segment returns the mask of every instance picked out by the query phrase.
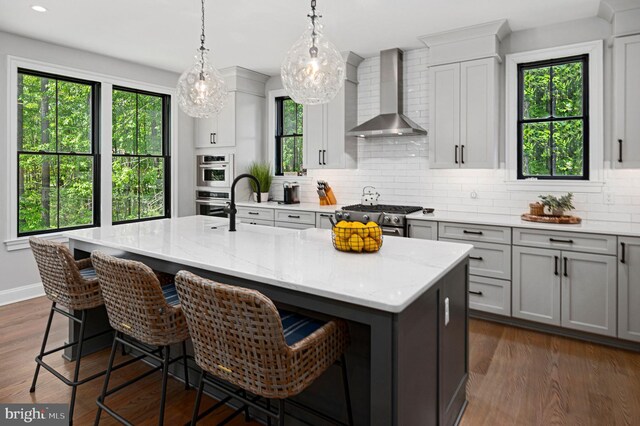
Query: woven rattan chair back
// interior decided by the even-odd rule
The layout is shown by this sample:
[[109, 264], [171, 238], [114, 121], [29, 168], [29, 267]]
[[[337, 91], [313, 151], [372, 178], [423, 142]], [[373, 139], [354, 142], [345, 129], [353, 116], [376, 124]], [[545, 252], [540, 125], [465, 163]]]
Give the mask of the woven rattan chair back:
[[102, 292], [110, 324], [114, 329], [145, 343], [151, 345], [163, 346], [181, 342], [188, 338], [188, 330], [184, 316], [179, 306], [169, 306], [163, 294], [158, 278], [152, 269], [140, 262], [113, 257], [99, 251], [94, 251], [91, 257]]
[[76, 261], [67, 247], [60, 243], [50, 241], [36, 237], [30, 237], [29, 241], [39, 272], [46, 295], [50, 300], [70, 309], [77, 310], [89, 309], [102, 305], [103, 301], [97, 279], [84, 279], [80, 273], [80, 268], [89, 267], [91, 262], [87, 259]]

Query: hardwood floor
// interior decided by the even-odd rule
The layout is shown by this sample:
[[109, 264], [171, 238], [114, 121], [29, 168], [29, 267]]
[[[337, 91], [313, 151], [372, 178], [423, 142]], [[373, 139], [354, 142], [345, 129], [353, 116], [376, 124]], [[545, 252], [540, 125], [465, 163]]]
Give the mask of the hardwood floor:
[[[461, 422], [463, 426], [488, 425], [625, 425], [638, 424], [640, 417], [640, 354], [473, 319], [470, 324], [470, 380], [468, 386], [469, 405]], [[38, 402], [42, 403], [69, 402], [70, 389], [42, 369], [36, 392], [32, 395], [28, 391], [35, 366], [34, 358], [39, 348], [50, 304], [45, 297], [0, 307], [0, 402]], [[156, 373], [108, 400], [111, 405], [136, 424], [147, 425], [157, 424], [160, 376]], [[195, 391], [184, 391], [182, 384], [174, 380], [169, 380], [166, 425], [183, 425], [190, 417]], [[102, 378], [79, 387], [74, 425], [92, 425], [96, 413], [95, 399], [100, 391]], [[108, 349], [83, 359], [84, 374], [103, 369], [108, 357]], [[56, 315], [50, 338], [51, 348], [65, 340], [66, 320]], [[143, 363], [136, 363], [114, 374], [112, 383], [116, 385], [148, 368]], [[73, 365], [54, 355], [47, 360], [70, 376]], [[216, 416], [208, 416], [201, 424], [215, 424], [231, 412], [226, 408]], [[103, 413], [101, 424], [112, 425], [118, 423]], [[245, 424], [241, 416], [229, 424], [236, 425]], [[203, 407], [208, 407], [213, 400], [209, 398], [203, 400]]]

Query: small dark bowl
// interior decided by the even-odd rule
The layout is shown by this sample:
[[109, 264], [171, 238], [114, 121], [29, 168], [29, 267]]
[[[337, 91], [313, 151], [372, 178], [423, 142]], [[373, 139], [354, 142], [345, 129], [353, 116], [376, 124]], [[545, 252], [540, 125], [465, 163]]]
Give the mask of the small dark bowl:
[[430, 214], [434, 212], [436, 210], [433, 208], [423, 208], [423, 214]]

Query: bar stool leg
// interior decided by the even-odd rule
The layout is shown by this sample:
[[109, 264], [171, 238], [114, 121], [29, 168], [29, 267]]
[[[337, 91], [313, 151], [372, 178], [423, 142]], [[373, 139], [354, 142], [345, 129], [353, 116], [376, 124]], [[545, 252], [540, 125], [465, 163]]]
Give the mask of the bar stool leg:
[[281, 398], [278, 402], [279, 404], [279, 408], [278, 412], [279, 414], [278, 421], [278, 425], [280, 426], [284, 426], [285, 424], [285, 400]]
[[204, 370], [201, 375], [198, 388], [195, 402], [191, 421], [190, 426], [195, 426], [197, 421], [201, 399], [205, 383], [204, 382], [205, 374]]
[[[271, 401], [272, 400], [268, 399], [266, 401], [266, 406], [268, 411], [272, 410], [271, 409]], [[267, 417], [267, 426], [271, 426], [272, 422], [271, 416], [269, 414]]]
[[[81, 315], [81, 322], [79, 334], [78, 344], [74, 372], [73, 381], [75, 384], [78, 380], [84, 340], [85, 329], [87, 313], [87, 310], [82, 310]], [[73, 420], [74, 408], [77, 390], [77, 385], [72, 385], [72, 390], [70, 403], [69, 416], [69, 421], [71, 426]]]
[[[52, 302], [51, 308], [47, 324], [43, 338], [41, 349], [39, 354], [39, 358], [41, 359], [45, 350], [49, 335], [53, 317], [54, 313], [54, 309], [56, 305], [56, 302]], [[35, 392], [36, 384], [39, 373], [40, 368], [40, 364], [36, 362], [36, 368], [30, 390], [30, 394], [31, 393]]]
[[168, 375], [170, 356], [170, 346], [165, 346], [163, 349], [164, 358], [163, 356], [162, 381], [162, 389], [160, 407], [160, 412], [158, 425], [163, 426], [164, 420], [164, 415], [166, 399], [166, 391], [168, 379]]
[[186, 350], [186, 340], [182, 342], [183, 363], [184, 368], [185, 390], [189, 390], [190, 388], [189, 378], [188, 371], [187, 348]]
[[348, 378], [346, 362], [346, 358], [344, 354], [341, 357], [341, 363], [340, 361], [341, 366], [343, 382], [346, 401], [348, 420], [348, 425], [353, 426], [353, 416], [352, 409], [350, 392]]
[[[116, 332], [113, 342], [112, 348], [109, 359], [101, 394], [98, 398], [99, 401], [103, 403], [105, 399], [111, 372], [117, 350], [118, 343], [117, 339], [120, 333]], [[97, 426], [99, 423], [102, 409], [99, 405], [94, 423], [94, 426]]]

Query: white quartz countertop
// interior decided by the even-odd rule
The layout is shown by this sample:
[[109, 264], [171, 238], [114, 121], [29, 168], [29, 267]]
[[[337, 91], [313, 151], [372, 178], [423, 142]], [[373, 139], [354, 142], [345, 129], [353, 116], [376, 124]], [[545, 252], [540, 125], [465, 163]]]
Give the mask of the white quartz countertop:
[[259, 282], [393, 313], [402, 311], [468, 255], [472, 245], [395, 237], [386, 237], [378, 253], [344, 253], [333, 249], [330, 230], [319, 229], [295, 230], [239, 224], [236, 232], [228, 232], [228, 219], [203, 216], [184, 217], [72, 231], [64, 234], [71, 240], [82, 241]]
[[421, 212], [416, 212], [407, 216], [407, 219], [417, 220], [445, 222], [454, 222], [468, 224], [489, 225], [547, 230], [593, 233], [626, 236], [640, 236], [640, 223], [633, 223], [602, 221], [593, 221], [583, 220], [581, 224], [572, 225], [558, 224], [551, 224], [531, 222], [522, 220], [520, 216], [492, 214], [480, 214], [460, 212], [437, 211], [431, 214], [424, 214]]
[[333, 213], [337, 210], [341, 209], [342, 205], [334, 205], [322, 206], [317, 203], [281, 204], [275, 201], [260, 203], [246, 201], [244, 202], [236, 202], [237, 207], [265, 208], [289, 210], [305, 211], [325, 213]]

